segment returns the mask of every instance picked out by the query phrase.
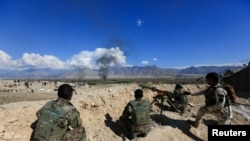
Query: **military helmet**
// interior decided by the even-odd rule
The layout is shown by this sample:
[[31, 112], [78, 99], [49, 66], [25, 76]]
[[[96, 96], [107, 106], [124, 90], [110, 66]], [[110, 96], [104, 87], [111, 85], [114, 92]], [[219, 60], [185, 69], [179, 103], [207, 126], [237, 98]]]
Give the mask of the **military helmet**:
[[177, 83], [175, 87], [175, 89], [182, 89], [183, 87], [181, 84]]

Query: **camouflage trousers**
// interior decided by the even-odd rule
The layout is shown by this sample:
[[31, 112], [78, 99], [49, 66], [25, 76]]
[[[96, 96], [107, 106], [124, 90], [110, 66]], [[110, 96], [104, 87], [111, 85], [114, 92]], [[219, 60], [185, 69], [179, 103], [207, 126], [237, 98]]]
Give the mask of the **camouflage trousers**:
[[86, 136], [86, 132], [84, 127], [82, 125], [81, 127], [73, 129], [74, 130], [69, 130], [63, 137], [61, 141], [87, 141]]
[[123, 135], [127, 136], [129, 138], [133, 138], [138, 135], [141, 134], [146, 134], [150, 131], [151, 127], [152, 124], [143, 125], [139, 125], [137, 126], [133, 125], [131, 120], [129, 119], [120, 119], [119, 121], [119, 125], [121, 129]]
[[178, 112], [183, 113], [185, 112], [187, 105], [187, 103], [180, 103], [175, 101], [167, 100], [167, 102], [171, 107], [172, 109]]
[[217, 121], [218, 125], [227, 125], [231, 124], [231, 122], [232, 114], [231, 116], [229, 112], [228, 114], [228, 110], [224, 109], [223, 109], [216, 111], [209, 112], [205, 110], [205, 106], [201, 107], [198, 111], [198, 112], [196, 116], [196, 121], [199, 121], [200, 122], [202, 118], [205, 114], [211, 114], [217, 118]]
[[136, 126], [132, 125], [131, 127], [133, 127], [131, 129], [134, 134], [146, 134], [150, 131], [151, 127], [151, 125], [140, 125]]
[[187, 105], [188, 104], [183, 103], [185, 104], [182, 103], [180, 104], [176, 104], [176, 106], [180, 111], [180, 113], [185, 113]]

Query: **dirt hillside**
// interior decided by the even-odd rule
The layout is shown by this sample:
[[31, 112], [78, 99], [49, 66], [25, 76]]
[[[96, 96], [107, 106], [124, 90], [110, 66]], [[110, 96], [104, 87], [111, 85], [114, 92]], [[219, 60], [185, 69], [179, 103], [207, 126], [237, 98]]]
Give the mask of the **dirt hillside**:
[[[122, 112], [124, 107], [130, 100], [134, 99], [133, 93], [135, 89], [140, 88], [137, 84], [122, 84], [120, 85], [113, 85], [97, 86], [78, 88], [76, 90], [76, 94], [73, 96], [72, 103], [79, 109], [83, 123], [86, 129], [88, 141], [122, 141], [119, 128], [116, 122]], [[49, 100], [54, 99], [57, 97], [56, 93], [52, 94], [37, 94], [33, 93], [19, 94], [12, 94], [0, 94], [0, 141], [29, 141], [30, 136], [32, 131], [30, 127], [31, 123], [36, 120], [35, 112], [45, 104]], [[163, 111], [163, 115], [160, 115], [160, 110], [154, 105], [154, 111], [150, 114], [155, 123], [155, 125], [146, 137], [136, 139], [139, 141], [154, 141], [157, 137], [157, 141], [184, 141], [202, 140], [207, 141], [207, 125], [215, 123], [214, 116], [206, 115], [201, 126], [197, 129], [191, 127], [186, 121], [188, 119], [193, 119], [199, 107], [203, 105], [204, 101], [203, 96], [189, 96], [189, 102], [195, 107], [188, 107], [187, 114], [181, 116], [177, 113], [172, 111], [166, 110]], [[246, 125], [244, 124], [250, 125], [250, 100], [248, 99], [239, 98], [240, 106], [233, 106], [234, 116], [232, 124]], [[201, 84], [198, 88], [197, 85], [184, 85], [185, 89], [193, 92], [206, 87]], [[148, 89], [144, 89], [144, 98], [152, 101], [155, 93]], [[172, 91], [175, 86], [171, 84], [155, 85], [159, 89]]]

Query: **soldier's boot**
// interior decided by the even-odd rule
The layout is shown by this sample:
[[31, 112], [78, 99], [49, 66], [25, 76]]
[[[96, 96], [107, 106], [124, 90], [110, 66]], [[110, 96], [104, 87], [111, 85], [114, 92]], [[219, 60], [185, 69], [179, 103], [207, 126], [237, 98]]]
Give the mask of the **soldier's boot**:
[[187, 120], [188, 123], [192, 126], [196, 128], [198, 128], [200, 123], [199, 121], [195, 121]]

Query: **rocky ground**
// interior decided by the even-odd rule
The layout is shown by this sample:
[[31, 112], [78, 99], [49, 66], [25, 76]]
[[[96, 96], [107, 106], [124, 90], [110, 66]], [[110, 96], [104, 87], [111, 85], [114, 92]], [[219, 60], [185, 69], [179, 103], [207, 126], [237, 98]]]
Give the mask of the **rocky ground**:
[[[80, 88], [76, 89], [76, 93], [71, 102], [79, 109], [83, 123], [86, 129], [88, 141], [122, 141], [120, 134], [120, 130], [117, 124], [117, 120], [121, 114], [125, 105], [134, 98], [133, 93], [135, 89], [140, 88], [137, 84], [123, 84], [119, 85], [114, 85], [96, 86]], [[45, 94], [27, 93], [23, 94], [17, 93], [0, 93], [0, 141], [28, 141], [32, 131], [30, 127], [31, 123], [36, 120], [35, 112], [45, 104], [49, 100], [54, 99], [57, 97], [56, 93]], [[204, 100], [203, 96], [189, 96], [189, 101], [191, 106], [188, 107], [186, 114], [182, 116], [175, 112], [167, 110], [163, 110], [162, 116], [158, 107], [154, 106], [151, 115], [155, 125], [146, 137], [136, 139], [139, 141], [184, 141], [202, 140], [207, 141], [207, 125], [215, 123], [214, 117], [210, 115], [206, 115], [201, 126], [197, 129], [190, 126], [186, 121], [188, 119], [194, 119], [196, 113], [199, 107], [204, 104]], [[249, 98], [243, 98], [239, 97], [238, 102], [242, 104], [233, 106], [234, 116], [231, 124], [238, 125], [250, 125], [250, 102]], [[184, 85], [185, 89], [194, 92], [206, 87], [205, 85]], [[157, 94], [148, 89], [144, 89], [144, 98], [153, 101], [152, 97]], [[159, 89], [172, 91], [175, 86], [171, 84], [155, 85]]]

